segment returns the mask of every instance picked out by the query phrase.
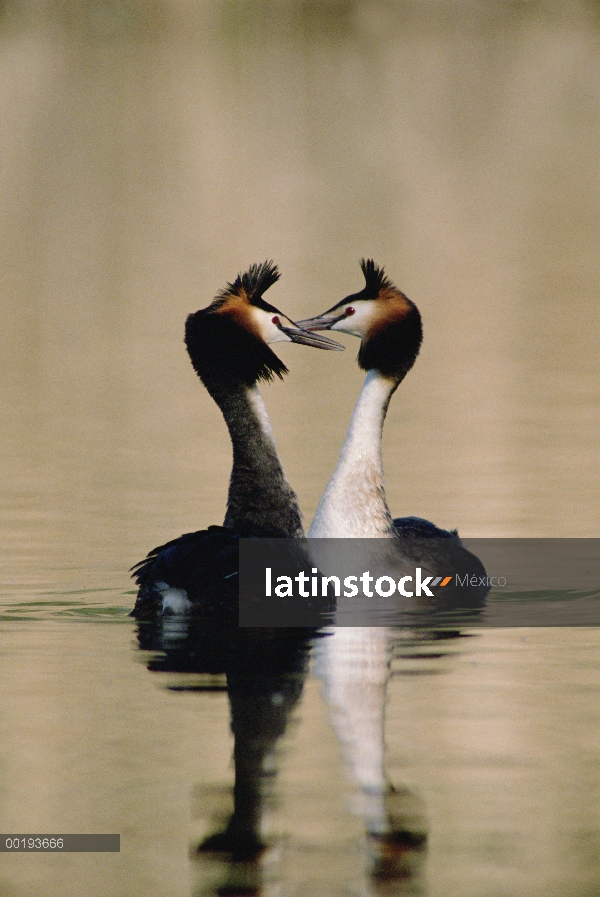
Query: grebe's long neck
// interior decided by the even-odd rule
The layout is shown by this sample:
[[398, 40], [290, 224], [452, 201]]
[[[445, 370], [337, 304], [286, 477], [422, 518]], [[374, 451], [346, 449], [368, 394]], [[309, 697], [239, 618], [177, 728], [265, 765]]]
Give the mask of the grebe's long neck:
[[383, 474], [381, 441], [383, 425], [390, 399], [398, 384], [394, 378], [385, 377], [375, 370], [369, 370], [356, 404], [336, 468], [321, 499], [309, 532], [309, 537], [322, 538], [329, 537], [334, 538], [357, 537], [371, 538], [393, 535], [393, 524], [385, 495]]
[[261, 396], [256, 386], [249, 387], [240, 383], [224, 385], [210, 382], [209, 391], [221, 409], [230, 433], [233, 450], [233, 464], [229, 487], [227, 508], [224, 525], [242, 536], [267, 535], [274, 537], [303, 537], [302, 518], [296, 495], [286, 480], [276, 449], [269, 419]]

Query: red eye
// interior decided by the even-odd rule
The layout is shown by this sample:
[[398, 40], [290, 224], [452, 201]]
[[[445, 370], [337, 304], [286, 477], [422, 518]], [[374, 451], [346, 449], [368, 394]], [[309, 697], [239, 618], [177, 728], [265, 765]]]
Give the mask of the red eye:
[[354, 314], [355, 313], [355, 309], [351, 306], [350, 306], [345, 309], [345, 314], [346, 316], [350, 316]]
[[276, 325], [279, 325], [280, 323], [280, 318], [276, 315], [272, 317], [272, 323]]

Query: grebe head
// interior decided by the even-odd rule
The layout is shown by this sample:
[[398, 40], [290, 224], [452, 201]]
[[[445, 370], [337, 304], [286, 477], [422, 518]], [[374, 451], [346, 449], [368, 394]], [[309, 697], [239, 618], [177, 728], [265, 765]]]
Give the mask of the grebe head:
[[363, 370], [377, 370], [383, 375], [400, 382], [413, 365], [419, 352], [422, 340], [422, 326], [421, 317], [416, 305], [399, 290], [386, 275], [383, 267], [376, 266], [373, 260], [362, 259], [360, 264], [365, 278], [365, 287], [359, 292], [348, 296], [321, 315], [299, 322], [298, 326], [308, 330], [335, 330], [351, 334], [362, 339], [357, 361]]
[[268, 345], [277, 342], [293, 342], [324, 349], [343, 349], [338, 343], [300, 328], [283, 313], [263, 299], [263, 293], [281, 277], [277, 267], [271, 260], [258, 265], [253, 265], [217, 294], [211, 305], [190, 315], [186, 320], [185, 341], [194, 368], [204, 383], [207, 378], [242, 382], [249, 386], [260, 380], [271, 380], [275, 375], [281, 378], [289, 371]]

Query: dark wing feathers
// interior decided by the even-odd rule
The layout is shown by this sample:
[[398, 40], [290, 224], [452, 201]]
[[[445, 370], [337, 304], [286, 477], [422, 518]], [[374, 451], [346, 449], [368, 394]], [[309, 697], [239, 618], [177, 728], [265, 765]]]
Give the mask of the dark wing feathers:
[[161, 596], [155, 586], [159, 583], [165, 583], [174, 588], [185, 590], [190, 601], [200, 603], [210, 597], [233, 589], [237, 596], [239, 553], [238, 546], [239, 538], [229, 530], [219, 526], [212, 526], [207, 529], [186, 534], [152, 550], [146, 558], [133, 566], [132, 576], [140, 588], [132, 616], [144, 619], [160, 614], [162, 609]]
[[408, 517], [394, 519], [393, 523], [396, 534], [402, 538], [411, 538], [420, 539], [435, 538], [439, 539], [444, 538], [450, 538], [460, 541], [458, 535], [458, 530], [447, 531], [440, 528], [428, 520], [413, 516]]

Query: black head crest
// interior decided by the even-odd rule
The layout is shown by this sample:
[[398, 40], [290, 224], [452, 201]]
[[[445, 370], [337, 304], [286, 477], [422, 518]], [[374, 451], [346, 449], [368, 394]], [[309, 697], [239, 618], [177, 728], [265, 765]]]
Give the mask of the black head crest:
[[217, 294], [217, 300], [229, 298], [233, 296], [240, 296], [243, 292], [251, 304], [260, 305], [263, 294], [280, 279], [280, 273], [278, 267], [271, 259], [259, 264], [253, 264], [244, 274], [239, 274], [233, 283], [228, 283], [226, 287]]
[[364, 298], [377, 298], [381, 291], [389, 288], [395, 289], [393, 282], [386, 276], [384, 267], [378, 267], [372, 259], [365, 259], [363, 258], [360, 263], [361, 269], [365, 278], [365, 286], [364, 291], [366, 295]]

